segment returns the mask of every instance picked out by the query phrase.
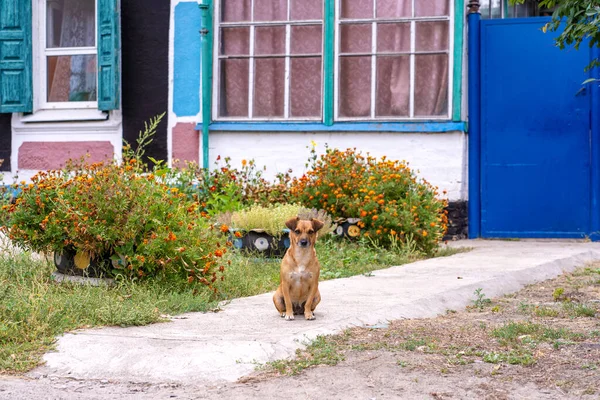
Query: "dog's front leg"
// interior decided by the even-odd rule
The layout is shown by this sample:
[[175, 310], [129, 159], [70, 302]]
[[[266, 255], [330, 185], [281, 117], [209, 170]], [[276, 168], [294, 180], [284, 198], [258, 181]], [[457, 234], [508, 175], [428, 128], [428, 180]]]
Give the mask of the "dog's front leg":
[[285, 312], [285, 320], [294, 320], [293, 307], [289, 291], [289, 286], [286, 281], [282, 280], [281, 288], [284, 299], [285, 307], [286, 311]]
[[316, 303], [314, 308], [313, 303], [315, 300], [316, 295], [318, 291], [318, 284], [316, 284], [311, 286], [308, 298], [307, 299], [305, 305], [304, 313], [306, 321], [307, 320], [314, 320], [315, 318], [313, 311], [316, 306]]

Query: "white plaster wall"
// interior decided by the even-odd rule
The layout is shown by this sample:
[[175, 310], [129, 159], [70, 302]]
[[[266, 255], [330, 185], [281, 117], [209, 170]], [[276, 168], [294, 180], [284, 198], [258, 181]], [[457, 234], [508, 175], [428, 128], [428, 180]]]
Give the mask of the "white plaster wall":
[[391, 159], [406, 160], [411, 168], [418, 170], [418, 174], [440, 189], [440, 193], [445, 189], [449, 200], [467, 199], [467, 161], [466, 136], [463, 132], [440, 133], [308, 133], [300, 132], [278, 133], [248, 132], [210, 132], [210, 159], [212, 164], [218, 156], [231, 158], [232, 166], [239, 167], [243, 159], [254, 159], [259, 167], [266, 166], [265, 176], [270, 179], [280, 172], [285, 172], [291, 167], [294, 176], [301, 176], [306, 170], [305, 165], [310, 154], [311, 141], [317, 142], [317, 153], [325, 152], [325, 143], [331, 148], [345, 149], [354, 147], [364, 153], [369, 152], [378, 158], [384, 155]]

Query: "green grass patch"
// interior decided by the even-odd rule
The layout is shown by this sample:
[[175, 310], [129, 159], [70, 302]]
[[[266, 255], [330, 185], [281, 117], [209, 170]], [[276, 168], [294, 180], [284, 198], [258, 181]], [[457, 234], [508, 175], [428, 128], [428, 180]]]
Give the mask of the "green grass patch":
[[501, 352], [488, 352], [483, 355], [483, 362], [498, 364], [496, 363], [506, 363], [514, 365], [522, 365], [526, 366], [531, 365], [535, 363], [535, 359], [531, 352], [520, 349], [518, 350], [513, 350]]
[[595, 308], [590, 307], [584, 304], [580, 303], [566, 302], [568, 303], [563, 303], [563, 308], [566, 315], [572, 317], [595, 317], [596, 312]]
[[296, 375], [307, 368], [320, 365], [335, 365], [345, 359], [340, 347], [336, 339], [340, 339], [341, 335], [331, 336], [318, 335], [316, 339], [309, 344], [304, 350], [300, 349], [296, 349], [296, 357], [292, 359], [279, 360], [267, 363], [261, 368], [265, 370], [273, 370], [285, 375]]
[[8, 373], [23, 372], [36, 366], [42, 354], [50, 349], [56, 336], [73, 329], [97, 326], [122, 326], [143, 325], [163, 320], [161, 314], [174, 314], [192, 311], [205, 311], [213, 304], [206, 289], [165, 283], [149, 282], [135, 284], [123, 282], [110, 287], [105, 285], [96, 286], [54, 282], [51, 277], [54, 266], [43, 260], [33, 260], [27, 253], [10, 257], [0, 257], [0, 372]]
[[527, 322], [510, 322], [500, 327], [492, 330], [491, 335], [499, 340], [499, 344], [507, 346], [514, 346], [518, 344], [520, 337], [527, 335], [530, 342], [555, 342], [558, 340], [580, 340], [584, 338], [584, 335], [576, 333], [564, 328], [552, 328], [539, 324]]

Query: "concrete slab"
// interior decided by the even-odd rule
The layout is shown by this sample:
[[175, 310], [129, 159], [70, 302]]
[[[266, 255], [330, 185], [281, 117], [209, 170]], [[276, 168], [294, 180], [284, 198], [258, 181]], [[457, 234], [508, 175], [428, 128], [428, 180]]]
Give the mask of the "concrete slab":
[[316, 312], [317, 320], [309, 321], [299, 318], [289, 322], [280, 318], [272, 306], [271, 293], [232, 301], [216, 313], [192, 313], [173, 318], [171, 322], [142, 327], [90, 329], [67, 334], [58, 339], [57, 352], [45, 354], [46, 366], [33, 370], [32, 375], [44, 374], [84, 379], [104, 379], [135, 382], [176, 382], [202, 384], [214, 384], [225, 381], [233, 381], [253, 371], [257, 364], [292, 356], [297, 348], [318, 335], [335, 333], [353, 325], [372, 325], [395, 319], [433, 316], [468, 305], [474, 298], [474, 290], [481, 287], [488, 298], [516, 291], [525, 285], [551, 278], [591, 261], [600, 259], [600, 243], [542, 241], [476, 241], [456, 242], [450, 245], [473, 247], [471, 252], [427, 260], [374, 272], [371, 276], [359, 276], [320, 283], [322, 301]]

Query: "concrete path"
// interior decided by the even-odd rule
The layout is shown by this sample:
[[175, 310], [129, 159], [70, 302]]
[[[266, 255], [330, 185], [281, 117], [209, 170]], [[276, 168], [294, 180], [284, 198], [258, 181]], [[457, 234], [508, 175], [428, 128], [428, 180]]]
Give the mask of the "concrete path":
[[427, 260], [374, 272], [372, 276], [360, 276], [319, 283], [322, 299], [313, 322], [300, 318], [288, 322], [280, 318], [273, 306], [270, 294], [234, 300], [216, 313], [192, 313], [174, 318], [171, 322], [142, 327], [93, 329], [67, 334], [58, 340], [58, 351], [45, 355], [46, 365], [32, 372], [33, 376], [43, 374], [80, 379], [101, 379], [136, 382], [179, 382], [199, 384], [214, 384], [225, 381], [233, 381], [253, 371], [257, 364], [292, 356], [303, 343], [321, 334], [336, 333], [352, 325], [371, 325], [395, 319], [434, 316], [450, 309], [461, 309], [474, 299], [474, 290], [481, 287], [488, 298], [516, 291], [525, 285], [554, 277], [592, 260], [600, 259], [600, 244], [576, 242], [488, 241], [463, 241], [452, 245], [474, 247], [471, 252]]

